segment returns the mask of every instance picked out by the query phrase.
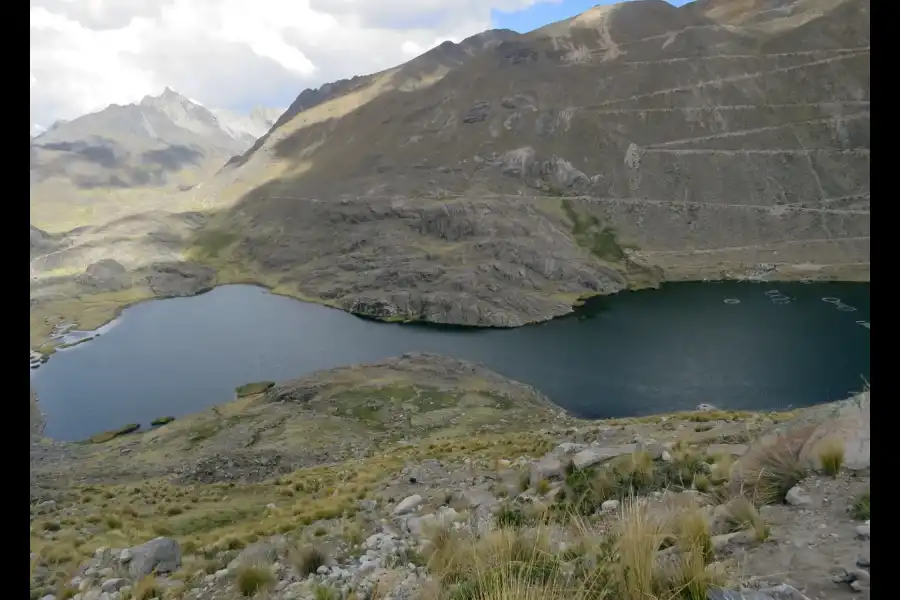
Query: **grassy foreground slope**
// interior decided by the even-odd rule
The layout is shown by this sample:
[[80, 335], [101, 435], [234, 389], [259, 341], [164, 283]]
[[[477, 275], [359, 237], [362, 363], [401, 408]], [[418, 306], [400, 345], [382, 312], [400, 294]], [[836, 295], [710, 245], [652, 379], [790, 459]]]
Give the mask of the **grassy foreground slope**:
[[[587, 423], [566, 417], [532, 389], [470, 364], [431, 355], [408, 355], [380, 363], [330, 371], [269, 387], [204, 414], [174, 421], [150, 432], [123, 436], [98, 444], [62, 444], [38, 439], [32, 443], [31, 596], [139, 598], [421, 598], [425, 599], [704, 598], [719, 586], [736, 586], [762, 574], [765, 588], [785, 582], [820, 598], [843, 598], [865, 582], [852, 562], [868, 550], [864, 520], [868, 518], [868, 392], [853, 400], [782, 415], [711, 411]], [[848, 567], [847, 581], [834, 583], [829, 572], [837, 563]], [[782, 576], [776, 566], [788, 560], [801, 567]], [[806, 548], [823, 535], [830, 543]]]

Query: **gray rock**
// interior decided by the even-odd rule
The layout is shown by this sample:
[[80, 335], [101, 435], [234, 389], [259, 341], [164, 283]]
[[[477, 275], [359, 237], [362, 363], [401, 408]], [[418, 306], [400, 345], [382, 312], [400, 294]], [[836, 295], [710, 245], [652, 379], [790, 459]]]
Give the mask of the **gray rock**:
[[605, 501], [601, 505], [601, 510], [608, 513], [616, 511], [619, 507], [619, 501], [614, 499]]
[[413, 511], [418, 508], [418, 506], [422, 504], [423, 500], [422, 496], [416, 494], [407, 497], [403, 500], [394, 508], [393, 513], [395, 515], [402, 515]]
[[215, 279], [215, 271], [208, 267], [192, 263], [178, 262], [162, 262], [152, 264], [144, 268], [141, 272], [144, 276], [147, 284], [157, 296], [167, 297], [188, 296], [196, 294], [203, 290], [211, 288]]
[[419, 517], [411, 517], [407, 522], [407, 527], [410, 533], [418, 537], [430, 528], [436, 528], [448, 526], [457, 519], [459, 515], [455, 509], [449, 507], [445, 507], [436, 514], [430, 514]]
[[119, 556], [119, 560], [123, 565], [131, 561], [133, 557], [133, 552], [127, 548], [122, 550]]
[[161, 573], [168, 573], [176, 571], [181, 566], [181, 550], [177, 541], [169, 538], [159, 537], [131, 549], [133, 557], [130, 563], [129, 570], [132, 576], [137, 577], [145, 576], [154, 572]]
[[863, 540], [866, 540], [870, 539], [870, 525], [861, 525], [856, 527], [856, 537]]
[[377, 507], [377, 501], [369, 499], [365, 499], [361, 500], [357, 503], [360, 510], [365, 512], [369, 512], [374, 511]]
[[650, 441], [644, 444], [639, 444], [640, 449], [648, 454], [652, 460], [660, 460], [666, 452], [666, 447], [659, 443]]
[[98, 547], [94, 552], [94, 558], [101, 563], [108, 561], [111, 556], [111, 552], [110, 548], [106, 547]]
[[533, 488], [542, 480], [559, 480], [564, 477], [565, 467], [562, 460], [551, 454], [544, 457], [531, 465], [529, 482]]
[[709, 456], [720, 454], [736, 456], [741, 456], [747, 452], [749, 446], [746, 444], [711, 444], [705, 448], [705, 454]]
[[576, 453], [587, 448], [587, 444], [569, 442], [565, 442], [560, 444], [553, 450], [552, 454], [560, 458]]
[[738, 591], [740, 590], [729, 590], [721, 588], [709, 588], [706, 596], [707, 600], [773, 600], [771, 596], [767, 594], [758, 591], [748, 590]]
[[498, 500], [488, 489], [482, 488], [468, 488], [459, 493], [458, 497], [466, 503], [471, 508], [486, 507], [490, 508], [497, 504]]
[[42, 597], [41, 600], [56, 600], [56, 596], [52, 594], [49, 594]]
[[130, 285], [130, 279], [124, 266], [118, 262], [112, 259], [103, 259], [88, 266], [84, 273], [76, 277], [76, 281], [79, 285], [94, 291], [115, 291], [123, 289]]
[[463, 123], [474, 123], [484, 121], [488, 116], [490, 112], [490, 103], [485, 101], [480, 101], [472, 105], [463, 117]]
[[799, 486], [793, 486], [787, 493], [785, 499], [786, 503], [792, 506], [807, 506], [812, 503], [812, 499], [804, 493], [803, 489]]
[[738, 545], [746, 545], [752, 543], [755, 537], [752, 531], [739, 531], [731, 533], [713, 536], [712, 539], [712, 543], [715, 550], [720, 551], [729, 546]]
[[573, 457], [572, 462], [575, 467], [579, 469], [583, 469], [604, 461], [623, 455], [633, 453], [637, 448], [636, 444], [607, 447], [596, 447], [588, 448], [578, 453]]
[[775, 600], [811, 600], [795, 588], [786, 584], [781, 584], [776, 586], [762, 589], [760, 591], [768, 595]]
[[115, 578], [104, 581], [101, 585], [101, 591], [108, 593], [116, 592], [126, 585], [127, 581], [123, 578]]

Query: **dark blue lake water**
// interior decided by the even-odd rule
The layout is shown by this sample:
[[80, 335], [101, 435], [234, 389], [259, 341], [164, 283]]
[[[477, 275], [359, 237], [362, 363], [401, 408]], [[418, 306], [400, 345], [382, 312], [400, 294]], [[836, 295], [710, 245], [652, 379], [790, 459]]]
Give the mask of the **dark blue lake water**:
[[234, 398], [234, 387], [250, 381], [291, 379], [321, 369], [382, 359], [413, 351], [430, 351], [479, 362], [504, 375], [534, 385], [561, 406], [582, 417], [605, 418], [694, 409], [701, 402], [734, 409], [781, 409], [837, 400], [860, 388], [869, 376], [869, 284], [848, 283], [669, 283], [662, 288], [595, 299], [572, 316], [514, 330], [446, 328], [373, 322], [337, 310], [267, 293], [264, 289], [243, 285], [223, 286], [200, 296], [147, 302], [127, 309], [116, 324], [94, 340], [57, 353], [47, 364], [32, 373], [32, 383], [48, 420], [45, 434], [58, 439], [75, 440], [134, 421], [146, 425], [155, 417], [185, 415]]

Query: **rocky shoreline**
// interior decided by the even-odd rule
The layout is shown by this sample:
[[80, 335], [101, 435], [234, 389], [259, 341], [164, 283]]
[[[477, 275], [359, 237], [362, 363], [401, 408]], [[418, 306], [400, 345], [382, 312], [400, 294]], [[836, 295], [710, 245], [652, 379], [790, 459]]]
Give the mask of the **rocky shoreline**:
[[[483, 322], [470, 323], [463, 320], [431, 320], [427, 318], [416, 318], [405, 315], [399, 305], [380, 304], [377, 311], [358, 303], [348, 306], [343, 306], [326, 299], [300, 293], [288, 287], [267, 283], [263, 277], [256, 280], [247, 277], [227, 278], [215, 276], [213, 283], [203, 282], [193, 286], [181, 287], [178, 292], [161, 295], [153, 295], [112, 305], [107, 318], [99, 322], [92, 322], [92, 332], [110, 324], [120, 317], [124, 310], [144, 302], [179, 297], [199, 296], [223, 285], [243, 284], [260, 287], [272, 293], [305, 302], [310, 302], [341, 310], [357, 316], [388, 322], [430, 323], [479, 328], [513, 328], [536, 324], [572, 314], [590, 297], [604, 294], [594, 293], [577, 295], [546, 314], [535, 316], [520, 315], [513, 321], [504, 320], [495, 322], [489, 317]], [[654, 288], [669, 282], [707, 282], [722, 281], [789, 282], [800, 281], [813, 283], [822, 281], [835, 282], [869, 282], [868, 264], [853, 270], [824, 268], [811, 270], [764, 264], [749, 266], [737, 271], [719, 270], [697, 270], [692, 273], [672, 272], [668, 279], [659, 282]], [[77, 311], [55, 311], [51, 300], [44, 306], [32, 306], [32, 313], [39, 312], [49, 324], [51, 314], [57, 322], [77, 321]], [[54, 332], [59, 325], [54, 325], [48, 338], [41, 339], [39, 346], [54, 347]], [[39, 358], [41, 363], [46, 362], [48, 355]], [[32, 349], [33, 358], [36, 350]]]

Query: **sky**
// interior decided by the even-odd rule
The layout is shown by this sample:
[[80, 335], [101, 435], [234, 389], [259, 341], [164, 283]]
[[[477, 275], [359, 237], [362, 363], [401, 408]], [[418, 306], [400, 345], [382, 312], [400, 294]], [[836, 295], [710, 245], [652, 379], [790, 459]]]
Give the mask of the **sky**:
[[[581, 13], [602, 0], [30, 0], [31, 134], [35, 134], [61, 118], [68, 120], [113, 104], [127, 104], [161, 92], [167, 86], [207, 106], [247, 112], [254, 106], [286, 108], [303, 89], [348, 77], [379, 71], [402, 63], [447, 40], [458, 41], [490, 28], [507, 28], [522, 32]], [[685, 0], [672, 0], [673, 5], [683, 4]]]

